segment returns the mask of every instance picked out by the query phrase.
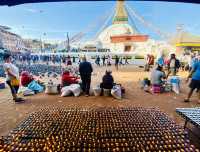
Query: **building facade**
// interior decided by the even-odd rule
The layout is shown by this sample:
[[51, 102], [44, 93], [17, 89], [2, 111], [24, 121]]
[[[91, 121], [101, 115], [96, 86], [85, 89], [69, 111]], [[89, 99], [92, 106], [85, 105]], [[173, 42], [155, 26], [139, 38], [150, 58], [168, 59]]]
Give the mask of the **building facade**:
[[40, 40], [34, 39], [24, 39], [24, 43], [28, 51], [29, 49], [30, 52], [34, 52], [34, 53], [38, 52], [42, 52], [43, 46], [42, 47], [42, 42]]
[[22, 38], [18, 35], [14, 33], [10, 32], [8, 27], [0, 26], [0, 47], [1, 47], [13, 52], [20, 52], [24, 50], [25, 50], [25, 46]]

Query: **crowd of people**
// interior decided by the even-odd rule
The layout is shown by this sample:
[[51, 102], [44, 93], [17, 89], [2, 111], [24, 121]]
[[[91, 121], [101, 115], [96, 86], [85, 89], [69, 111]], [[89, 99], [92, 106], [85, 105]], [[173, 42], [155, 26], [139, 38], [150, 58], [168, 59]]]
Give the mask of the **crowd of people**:
[[[28, 58], [24, 58], [20, 55], [16, 56], [15, 54], [12, 58], [10, 54], [6, 53], [3, 57], [4, 63], [0, 69], [5, 71], [5, 75], [1, 74], [4, 71], [0, 71], [1, 76], [6, 76], [6, 82], [10, 88], [14, 101], [18, 102], [23, 100], [22, 98], [18, 98], [17, 94], [19, 87], [19, 85], [26, 86], [35, 79], [34, 78], [33, 75], [43, 77], [46, 72], [48, 76], [53, 74], [56, 77], [60, 75], [61, 79], [60, 87], [64, 87], [73, 84], [79, 84], [85, 96], [89, 96], [90, 92], [91, 78], [93, 70], [92, 64], [88, 61], [85, 56], [81, 58], [79, 56], [78, 60], [74, 57], [67, 56], [59, 59], [57, 55], [50, 56], [40, 55], [42, 56], [36, 55], [31, 56]], [[199, 104], [200, 102], [200, 55], [192, 54], [184, 65], [182, 63], [176, 56], [173, 52], [168, 59], [163, 54], [155, 60], [153, 55], [148, 54], [146, 60], [145, 71], [149, 71], [153, 67], [150, 73], [150, 79], [145, 79], [143, 84], [147, 86], [152, 88], [153, 92], [163, 92], [166, 85], [170, 77], [177, 76], [178, 70], [183, 69], [189, 71], [188, 76], [186, 80], [187, 83], [191, 77], [191, 81], [189, 85], [190, 90], [187, 96], [184, 101], [189, 102], [192, 95], [195, 89], [196, 89], [199, 94]], [[117, 71], [119, 65], [128, 64], [128, 57], [120, 57], [116, 54], [114, 57], [103, 55], [105, 56], [96, 56], [95, 63], [99, 66], [111, 66], [111, 60], [114, 59], [114, 64]], [[115, 86], [114, 79], [112, 76], [112, 72], [107, 69], [104, 75], [100, 84], [101, 89], [111, 89]], [[73, 63], [77, 63], [78, 67], [79, 67], [76, 76], [69, 71], [71, 70], [66, 70], [59, 64], [43, 64], [46, 62], [62, 62], [67, 64], [67, 66], [71, 66]], [[20, 64], [16, 61], [25, 62], [31, 62], [35, 64], [26, 65], [28, 64]], [[146, 92], [149, 89], [145, 88]], [[14, 63], [12, 62], [13, 60], [14, 57]]]
[[[82, 91], [85, 96], [89, 96], [90, 95], [91, 75], [92, 77], [93, 68], [91, 63], [87, 61], [86, 57], [84, 56], [81, 61], [79, 65], [78, 72], [76, 76], [68, 69], [67, 70], [61, 67], [57, 66], [53, 66], [42, 64], [34, 64], [30, 66], [24, 65], [23, 64], [19, 65], [15, 65], [12, 61], [11, 54], [4, 54], [3, 60], [4, 60], [3, 68], [5, 72], [6, 78], [6, 82], [10, 88], [13, 99], [15, 102], [19, 102], [24, 101], [24, 99], [17, 96], [18, 91], [20, 86], [26, 87], [30, 85], [34, 81], [34, 76], [38, 76], [43, 77], [46, 72], [49, 77], [50, 74], [54, 74], [56, 78], [56, 76], [61, 75], [61, 83], [58, 85], [61, 87], [60, 89], [64, 87], [69, 86], [72, 84], [80, 84]], [[113, 72], [107, 70], [104, 76], [100, 85], [101, 89], [105, 88], [106, 89], [111, 89], [114, 85], [114, 80], [111, 74]], [[67, 64], [70, 65], [72, 64]]]
[[[16, 54], [12, 54], [12, 60], [16, 63], [22, 63], [27, 65], [43, 63], [50, 64], [59, 64], [63, 63], [69, 65], [71, 65], [73, 63], [80, 63], [80, 57], [79, 55], [77, 56], [61, 55], [57, 54], [53, 55], [43, 54], [34, 54], [18, 53], [14, 53]], [[3, 53], [0, 57], [0, 62], [3, 62]]]
[[109, 56], [111, 55], [105, 56], [104, 54], [101, 58], [98, 54], [95, 59], [95, 62], [97, 66], [102, 66], [100, 65], [105, 66], [111, 66], [112, 62], [113, 59], [114, 61], [114, 63], [117, 70], [118, 70], [118, 66], [121, 65], [125, 65], [129, 64], [128, 60], [129, 60], [128, 56], [120, 56], [116, 55], [113, 57]]
[[[169, 59], [165, 59], [164, 55], [161, 55], [156, 61], [155, 67], [154, 64], [154, 59], [151, 55], [147, 55], [145, 70], [149, 71], [150, 67], [152, 66], [153, 68], [150, 75], [150, 80], [144, 78], [143, 85], [146, 86], [144, 85], [148, 86], [143, 88], [145, 89], [145, 91], [149, 90], [149, 86], [153, 92], [164, 92], [166, 84], [167, 84], [170, 76], [177, 78], [176, 77], [179, 70], [185, 70], [189, 72], [186, 82], [189, 82], [189, 79], [191, 79], [189, 86], [190, 90], [187, 97], [185, 98], [184, 102], [189, 102], [194, 90], [199, 94], [199, 99], [198, 103], [200, 103], [200, 55], [194, 54], [193, 53], [189, 56], [189, 60], [185, 60], [185, 62], [183, 66], [180, 61], [176, 58], [176, 54], [172, 53]], [[177, 82], [172, 82], [175, 83], [179, 83], [179, 81], [175, 81]]]
[[[71, 55], [49, 54], [30, 54], [14, 53], [16, 54], [12, 54], [12, 62], [14, 62], [16, 64], [21, 64], [21, 63], [25, 65], [40, 64], [44, 63], [48, 65], [58, 65], [62, 64], [69, 65], [76, 64], [81, 62], [81, 56], [79, 55], [76, 56], [74, 55], [69, 56]], [[129, 64], [129, 57], [127, 56], [123, 56], [113, 55], [115, 56], [108, 55], [104, 55], [100, 56], [98, 54], [95, 58], [94, 63], [98, 66], [111, 66], [113, 63], [116, 67], [117, 70], [119, 65], [124, 65]], [[0, 58], [0, 62], [3, 62], [3, 55], [1, 55]]]

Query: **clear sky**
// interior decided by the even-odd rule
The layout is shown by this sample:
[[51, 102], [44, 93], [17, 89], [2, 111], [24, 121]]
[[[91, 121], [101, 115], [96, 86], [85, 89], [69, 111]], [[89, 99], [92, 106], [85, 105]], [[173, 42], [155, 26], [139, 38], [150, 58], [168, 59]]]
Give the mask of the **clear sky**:
[[[66, 33], [69, 32], [70, 37], [80, 32], [86, 32], [85, 39], [93, 38], [95, 34], [99, 31], [103, 25], [105, 21], [112, 12], [115, 6], [115, 1], [100, 1], [95, 2], [87, 1], [83, 2], [61, 2], [47, 3], [27, 4], [15, 6], [14, 7], [0, 6], [0, 25], [6, 25], [12, 28], [15, 33], [19, 34], [23, 37], [38, 38], [46, 39], [62, 40], [66, 38]], [[200, 12], [200, 4], [179, 3], [159, 2], [143, 2], [127, 1], [126, 3], [132, 8], [147, 21], [156, 27], [161, 31], [169, 34], [173, 34], [176, 30], [176, 24], [183, 24], [185, 29], [186, 30], [194, 34], [200, 35], [200, 18], [199, 20]], [[133, 19], [139, 31], [144, 34], [149, 34], [151, 38], [159, 39], [160, 37], [147, 27], [146, 27], [135, 18]], [[46, 32], [46, 35], [42, 34]]]

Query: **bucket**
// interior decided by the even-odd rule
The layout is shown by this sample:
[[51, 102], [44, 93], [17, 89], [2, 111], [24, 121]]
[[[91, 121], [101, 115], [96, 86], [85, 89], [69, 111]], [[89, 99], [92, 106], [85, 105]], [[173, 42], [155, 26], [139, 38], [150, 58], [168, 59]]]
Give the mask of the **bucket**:
[[103, 89], [103, 92], [104, 96], [111, 96], [111, 89]]
[[101, 88], [94, 88], [93, 91], [95, 96], [100, 96], [101, 94]]

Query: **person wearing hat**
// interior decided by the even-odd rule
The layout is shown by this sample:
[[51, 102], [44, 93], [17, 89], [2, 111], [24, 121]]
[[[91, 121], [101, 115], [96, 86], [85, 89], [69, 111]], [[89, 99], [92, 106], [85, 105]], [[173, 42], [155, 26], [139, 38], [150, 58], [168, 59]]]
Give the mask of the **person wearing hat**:
[[87, 61], [85, 55], [82, 59], [82, 61], [79, 65], [79, 71], [82, 82], [82, 89], [85, 94], [85, 96], [89, 96], [90, 87], [91, 81], [91, 75], [93, 71], [93, 69], [91, 63]]
[[114, 80], [112, 74], [112, 72], [108, 70], [106, 70], [105, 74], [102, 79], [102, 83], [100, 84], [100, 88], [105, 89], [112, 89], [114, 84]]
[[25, 100], [21, 98], [18, 98], [17, 94], [19, 87], [19, 70], [15, 65], [11, 63], [11, 55], [6, 53], [3, 58], [4, 58], [4, 63], [3, 67], [6, 75], [6, 82], [10, 88], [12, 94], [13, 100], [16, 102], [20, 102]]
[[198, 102], [200, 105], [200, 55], [198, 55], [197, 58], [198, 59], [194, 64], [192, 67], [192, 69], [189, 74], [186, 80], [187, 83], [191, 77], [191, 81], [189, 85], [190, 89], [190, 90], [187, 97], [184, 101], [185, 102], [189, 102], [192, 95], [195, 89], [196, 91], [197, 89], [198, 95]]

